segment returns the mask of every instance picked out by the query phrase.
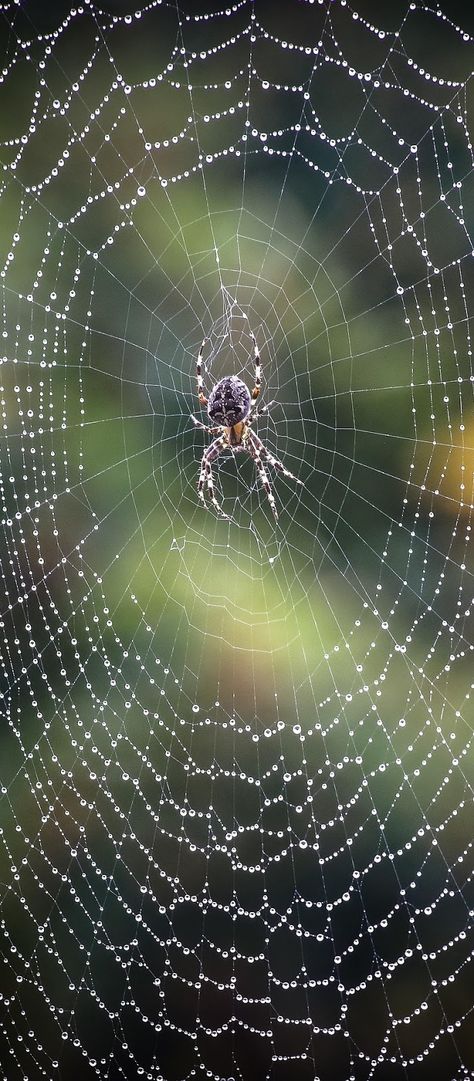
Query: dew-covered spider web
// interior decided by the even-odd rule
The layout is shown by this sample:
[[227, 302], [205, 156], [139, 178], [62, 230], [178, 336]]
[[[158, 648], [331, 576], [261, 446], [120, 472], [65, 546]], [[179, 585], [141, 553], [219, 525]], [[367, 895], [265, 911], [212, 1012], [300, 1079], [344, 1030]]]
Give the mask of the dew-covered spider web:
[[[221, 8], [203, 2], [68, 4], [5, 0], [0, 6], [1, 593], [2, 713], [0, 728], [0, 1074], [8, 1081], [120, 1081], [144, 1077], [153, 1081], [391, 1081], [474, 1078], [473, 969], [473, 510], [474, 432], [471, 315], [473, 289], [472, 14], [456, 3], [239, 0]], [[212, 463], [216, 509], [206, 479], [203, 506], [197, 492], [201, 458], [213, 437], [192, 421], [210, 422], [197, 396], [196, 363], [202, 340], [205, 394], [224, 376], [237, 375], [254, 389], [253, 334], [261, 356], [263, 413], [251, 428], [301, 485], [263, 459], [279, 515], [276, 522], [255, 461], [228, 448]]]

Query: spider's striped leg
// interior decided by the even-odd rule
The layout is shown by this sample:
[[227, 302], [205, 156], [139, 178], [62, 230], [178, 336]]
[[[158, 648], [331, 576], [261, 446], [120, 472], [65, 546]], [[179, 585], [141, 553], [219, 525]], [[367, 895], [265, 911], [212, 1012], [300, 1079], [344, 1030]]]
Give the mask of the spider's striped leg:
[[295, 476], [285, 467], [281, 461], [273, 456], [256, 434], [252, 432], [249, 437], [249, 441], [253, 443], [258, 449], [263, 458], [271, 464], [275, 468], [281, 472], [286, 476], [292, 479], [297, 483], [303, 486], [303, 482]]
[[266, 415], [275, 404], [275, 400], [272, 400], [267, 404], [259, 406], [254, 408], [251, 414], [251, 419], [265, 415]]
[[250, 335], [252, 339], [254, 348], [255, 372], [255, 385], [252, 394], [252, 398], [255, 399], [259, 396], [260, 392], [261, 376], [261, 368], [260, 355], [255, 336], [251, 330]]
[[224, 519], [229, 520], [229, 516], [224, 511], [215, 496], [213, 482], [211, 465], [208, 462], [206, 466], [207, 484], [208, 491], [211, 501], [219, 515]]
[[210, 427], [199, 420], [193, 415], [191, 415], [191, 419], [194, 421], [195, 426], [208, 432], [212, 434], [217, 434], [220, 430], [219, 426], [214, 427]]
[[204, 339], [201, 345], [197, 359], [196, 367], [198, 394], [200, 403], [204, 405], [207, 404], [208, 399], [204, 396], [204, 391], [202, 373], [202, 360], [204, 348], [206, 343], [206, 339]]
[[219, 455], [226, 446], [226, 435], [224, 434], [213, 441], [204, 453], [201, 462], [201, 467], [198, 484], [198, 494], [200, 499], [204, 506], [207, 506], [204, 495], [204, 490], [205, 484], [207, 481], [207, 488], [211, 501], [219, 515], [227, 519], [229, 518], [216, 499], [214, 490], [211, 464]]
[[[254, 460], [261, 480], [269, 501], [275, 520], [278, 520], [278, 514], [275, 500], [265, 467], [261, 458], [260, 448], [254, 438], [252, 432], [252, 436], [249, 438], [247, 446]], [[258, 439], [258, 443], [262, 442]]]

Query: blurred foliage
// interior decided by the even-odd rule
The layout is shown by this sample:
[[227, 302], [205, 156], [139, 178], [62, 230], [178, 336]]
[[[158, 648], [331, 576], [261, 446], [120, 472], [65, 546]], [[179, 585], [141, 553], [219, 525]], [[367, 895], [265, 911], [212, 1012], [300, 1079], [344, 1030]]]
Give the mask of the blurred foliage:
[[[427, 105], [415, 80], [409, 105], [401, 112], [397, 81], [411, 79], [397, 54], [376, 111], [370, 112], [362, 84], [326, 64], [314, 80], [309, 101], [328, 138], [302, 132], [295, 151], [301, 99], [282, 88], [295, 80], [295, 60], [269, 40], [258, 40], [253, 61], [264, 78], [278, 66], [279, 88], [250, 87], [250, 123], [268, 136], [242, 144], [248, 39], [198, 65], [191, 95], [186, 82], [134, 88], [125, 96], [122, 86], [156, 78], [177, 38], [176, 11], [169, 6], [144, 12], [140, 26], [114, 26], [67, 108], [60, 106], [98, 43], [93, 19], [73, 19], [47, 66], [44, 119], [25, 139], [39, 76], [40, 36], [57, 25], [58, 7], [26, 4], [15, 22], [18, 38], [35, 38], [29, 60], [19, 60], [0, 90], [0, 137], [7, 180], [0, 201], [0, 261], [6, 261], [2, 379], [6, 429], [2, 450], [5, 524], [23, 523], [22, 545], [4, 544], [4, 640], [17, 646], [3, 676], [8, 719], [0, 737], [0, 780], [9, 798], [0, 804], [0, 820], [14, 860], [21, 860], [23, 836], [38, 837], [58, 875], [73, 876], [80, 902], [51, 880], [53, 940], [70, 973], [78, 962], [63, 925], [93, 950], [88, 913], [94, 888], [120, 943], [140, 933], [99, 881], [81, 875], [69, 854], [80, 826], [103, 874], [115, 875], [132, 913], [144, 871], [134, 847], [122, 872], [114, 861], [121, 820], [157, 854], [148, 813], [165, 771], [178, 802], [182, 780], [172, 767], [185, 761], [193, 703], [202, 725], [192, 751], [204, 764], [232, 758], [234, 730], [204, 723], [214, 703], [248, 735], [239, 764], [255, 777], [281, 760], [275, 748], [284, 746], [286, 769], [297, 768], [302, 756], [315, 779], [323, 763], [357, 751], [389, 848], [396, 849], [431, 809], [443, 770], [427, 766], [398, 800], [392, 781], [378, 774], [387, 750], [414, 770], [430, 758], [435, 736], [461, 754], [467, 734], [455, 721], [470, 677], [467, 657], [456, 658], [445, 701], [442, 671], [452, 663], [449, 635], [438, 641], [438, 628], [455, 619], [473, 499], [474, 430], [459, 262], [467, 253], [472, 197], [466, 184], [465, 230], [440, 194], [443, 176], [429, 110], [446, 96], [437, 83]], [[272, 479], [280, 515], [277, 531], [249, 460], [226, 455], [216, 467], [216, 491], [232, 521], [220, 521], [197, 501], [196, 482], [207, 435], [195, 429], [189, 414], [201, 417], [195, 389], [195, 361], [204, 335], [206, 387], [231, 370], [253, 379], [250, 326], [262, 352], [264, 400], [276, 402], [257, 429], [267, 445], [305, 483], [301, 491], [278, 474]], [[465, 58], [456, 35], [418, 11], [405, 41], [421, 64], [426, 53], [443, 79], [465, 77]], [[369, 69], [385, 58], [387, 47], [333, 6], [333, 34], [350, 62]], [[386, 1015], [370, 985], [350, 1006], [350, 1025], [364, 1049], [375, 1055]], [[317, 17], [305, 7], [263, 2], [255, 6], [274, 31], [306, 44]], [[92, 1003], [79, 997], [75, 1012], [82, 1040], [99, 1055], [115, 1045], [110, 1026], [102, 1029]], [[374, 870], [364, 894], [370, 919], [396, 904], [400, 883]], [[184, 1077], [193, 1064], [191, 1043], [162, 1032], [160, 1054], [169, 1077]], [[33, 950], [36, 925], [12, 893], [2, 913], [13, 941]], [[393, 984], [393, 1010], [410, 1009], [424, 991], [424, 972], [403, 970]], [[199, 861], [199, 853], [180, 871], [196, 894], [208, 875], [216, 894], [225, 893], [226, 869]], [[229, 1049], [223, 1039], [215, 1054], [215, 1070], [241, 1054], [243, 1076], [269, 1068], [262, 1047]], [[448, 108], [444, 133], [456, 179], [471, 169], [460, 127]], [[331, 903], [350, 877], [342, 829], [339, 856], [324, 882]], [[259, 801], [236, 783], [233, 795], [235, 820], [260, 822]], [[461, 815], [444, 843], [449, 865], [469, 842], [470, 820]], [[111, 1003], [117, 987], [115, 970], [91, 959], [91, 981]], [[294, 953], [283, 935], [271, 945], [273, 970], [291, 979]], [[349, 802], [361, 778], [341, 773], [340, 801], [348, 797], [347, 833], [356, 836], [360, 823]], [[196, 27], [195, 51], [223, 38], [222, 20]], [[427, 859], [420, 889], [430, 903], [444, 872]], [[315, 790], [316, 820], [324, 822], [337, 811], [324, 785]], [[407, 5], [393, 2], [376, 13], [387, 31], [400, 24]], [[283, 913], [291, 874], [286, 862], [270, 887]], [[216, 994], [202, 1003], [202, 1019], [228, 1016], [230, 1004]], [[401, 218], [419, 224], [422, 209], [430, 267]], [[86, 733], [92, 732], [99, 767], [93, 777], [81, 758]], [[302, 859], [293, 874], [308, 898], [319, 891]], [[275, 1008], [290, 1017], [304, 1009], [297, 994], [282, 994]], [[229, 828], [228, 786], [216, 784], [211, 796]], [[384, 698], [380, 725], [361, 695], [365, 685]], [[171, 880], [178, 858], [162, 837], [159, 858]], [[153, 764], [136, 797], [127, 782], [141, 770], [141, 753]], [[354, 959], [354, 981], [372, 965], [377, 945]], [[421, 1028], [400, 1038], [404, 1055], [429, 1037]], [[242, 933], [242, 950], [264, 949], [251, 922]], [[47, 1010], [37, 1021], [54, 1056], [55, 1034]], [[316, 740], [304, 753], [291, 728], [297, 723]], [[192, 798], [206, 808], [212, 799], [203, 775]], [[254, 760], [250, 735], [267, 729], [272, 732]], [[169, 933], [154, 909], [147, 914], [158, 941]], [[307, 966], [331, 971], [325, 945]], [[321, 1051], [337, 1074], [337, 1051], [320, 1037]], [[143, 1011], [155, 1008], [149, 990], [133, 989]], [[238, 858], [259, 864], [246, 833]], [[178, 832], [174, 811], [166, 806], [159, 826]], [[69, 1002], [66, 979], [55, 984], [56, 1004]], [[235, 34], [247, 20], [245, 3], [231, 17]], [[393, 954], [409, 940], [406, 928], [393, 933]], [[113, 761], [110, 802], [100, 771]], [[190, 1016], [169, 990], [168, 1012]], [[34, 583], [35, 601], [25, 608], [23, 582]], [[259, 985], [260, 976], [241, 972], [239, 987]], [[126, 686], [111, 686], [105, 655]], [[355, 129], [356, 137], [341, 155], [336, 141]], [[183, 923], [183, 937], [201, 927], [200, 915]], [[412, 695], [421, 670], [430, 693]], [[7, 882], [10, 864], [1, 848], [0, 879]], [[407, 146], [420, 139], [416, 174]], [[13, 968], [7, 968], [2, 994], [13, 992]], [[353, 852], [356, 865], [368, 859], [362, 840]], [[31, 639], [42, 661], [31, 676]], [[129, 4], [105, 4], [105, 12], [123, 14]], [[335, 912], [333, 935], [345, 935], [344, 922]], [[281, 1053], [302, 1053], [290, 1035]], [[312, 62], [303, 57], [298, 79], [309, 76]], [[287, 728], [281, 745], [274, 726], [283, 718]], [[285, 809], [295, 818], [299, 787]], [[42, 740], [55, 756], [42, 766]], [[467, 994], [463, 976], [455, 985], [461, 1002]], [[472, 270], [464, 269], [465, 294], [472, 288]], [[149, 968], [160, 974], [165, 961], [157, 955]], [[405, 140], [403, 151], [392, 134], [399, 125]], [[380, 248], [381, 222], [392, 246]], [[35, 779], [22, 770], [34, 755]], [[444, 812], [459, 802], [449, 789]], [[406, 881], [425, 858], [417, 853]], [[444, 916], [430, 925], [441, 935]], [[199, 153], [205, 167], [192, 172]]]

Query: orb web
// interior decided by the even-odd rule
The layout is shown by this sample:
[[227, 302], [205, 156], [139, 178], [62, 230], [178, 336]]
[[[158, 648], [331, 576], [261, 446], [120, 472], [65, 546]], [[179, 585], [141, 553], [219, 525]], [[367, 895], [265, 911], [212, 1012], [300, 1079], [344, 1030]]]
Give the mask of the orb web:
[[[454, 17], [452, 5], [393, 2], [377, 13], [364, 3], [235, 4], [218, 7], [152, 2], [137, 10], [115, 3], [50, 6], [2, 3], [0, 133], [2, 714], [0, 750], [1, 1067], [8, 1079], [107, 1078], [320, 1081], [472, 1076], [472, 854], [473, 489], [471, 29], [467, 13]], [[197, 397], [196, 364], [202, 341], [205, 394], [225, 375], [255, 386], [253, 334], [261, 356], [263, 413], [253, 424], [264, 445], [303, 485], [266, 465], [279, 513], [276, 522], [251, 456], [226, 451], [213, 466], [215, 492], [227, 519], [198, 500], [199, 463], [211, 437], [192, 422], [209, 420]]]

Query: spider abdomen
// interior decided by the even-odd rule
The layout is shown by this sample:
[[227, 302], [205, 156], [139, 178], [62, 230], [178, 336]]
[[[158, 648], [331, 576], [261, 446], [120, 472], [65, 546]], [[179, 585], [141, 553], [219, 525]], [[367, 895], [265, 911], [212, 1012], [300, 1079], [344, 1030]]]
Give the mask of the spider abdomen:
[[222, 379], [214, 386], [209, 396], [208, 405], [209, 418], [216, 424], [231, 428], [245, 420], [249, 414], [251, 406], [251, 394], [245, 383], [236, 376], [230, 376]]

